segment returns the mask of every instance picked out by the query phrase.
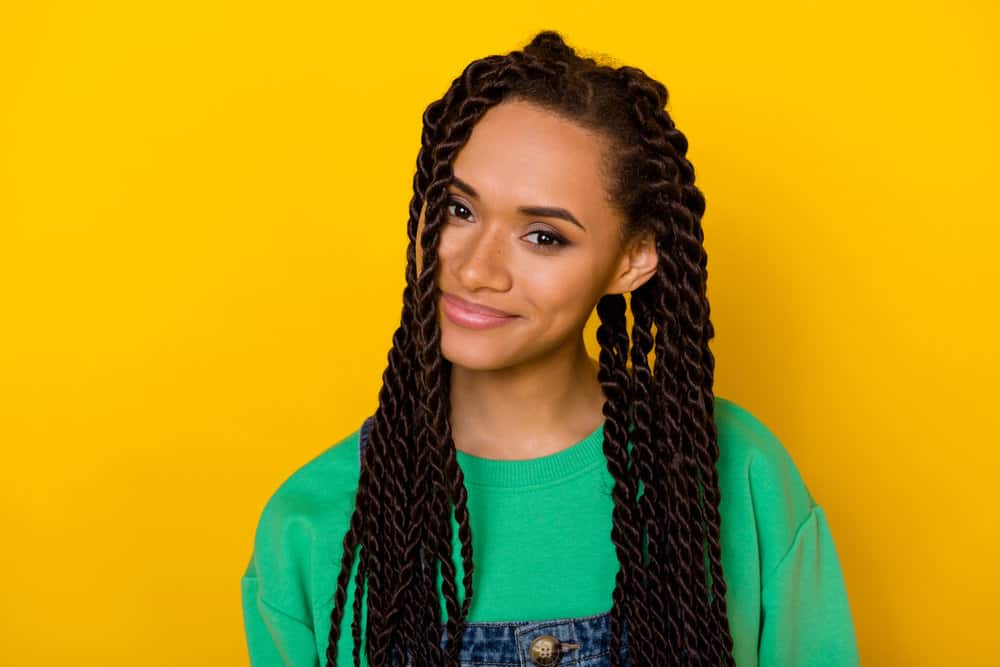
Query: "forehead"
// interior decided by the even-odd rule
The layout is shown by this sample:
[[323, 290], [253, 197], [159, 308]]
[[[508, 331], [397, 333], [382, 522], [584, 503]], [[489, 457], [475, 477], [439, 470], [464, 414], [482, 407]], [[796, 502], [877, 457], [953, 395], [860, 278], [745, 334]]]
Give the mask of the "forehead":
[[507, 101], [489, 109], [475, 125], [467, 142], [458, 153], [453, 163], [454, 174], [472, 185], [483, 199], [502, 203], [564, 206], [586, 217], [593, 217], [595, 211], [607, 209], [606, 187], [602, 164], [606, 141], [602, 136], [558, 115], [522, 101]]

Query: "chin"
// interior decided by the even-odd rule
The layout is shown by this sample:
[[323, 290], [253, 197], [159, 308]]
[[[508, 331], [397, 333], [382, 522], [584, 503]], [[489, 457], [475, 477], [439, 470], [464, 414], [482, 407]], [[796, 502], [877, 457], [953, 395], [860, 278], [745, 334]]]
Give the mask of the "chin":
[[[492, 371], [506, 369], [516, 362], [506, 351], [497, 345], [497, 339], [486, 336], [481, 336], [479, 332], [471, 331], [454, 336], [447, 329], [443, 329], [441, 337], [441, 351], [442, 357], [457, 366], [470, 370], [483, 371]], [[481, 340], [474, 340], [479, 335]]]

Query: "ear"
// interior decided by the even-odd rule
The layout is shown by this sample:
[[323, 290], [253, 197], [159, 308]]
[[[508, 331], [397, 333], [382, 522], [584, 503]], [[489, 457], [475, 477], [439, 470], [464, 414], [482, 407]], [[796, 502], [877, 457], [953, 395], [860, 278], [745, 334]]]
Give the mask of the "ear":
[[658, 262], [658, 254], [655, 241], [655, 236], [653, 232], [647, 232], [628, 244], [617, 264], [612, 279], [605, 293], [610, 294], [616, 294], [633, 291], [642, 285], [655, 274]]

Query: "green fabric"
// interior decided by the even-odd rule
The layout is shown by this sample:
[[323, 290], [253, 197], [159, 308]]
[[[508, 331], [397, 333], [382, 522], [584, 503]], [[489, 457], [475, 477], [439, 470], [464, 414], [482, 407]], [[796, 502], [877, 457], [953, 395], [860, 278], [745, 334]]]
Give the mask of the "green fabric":
[[[737, 666], [847, 666], [860, 664], [845, 584], [826, 515], [810, 494], [785, 448], [765, 425], [736, 403], [716, 396], [715, 415], [719, 438], [723, 568], [727, 585], [726, 601]], [[457, 452], [468, 490], [475, 564], [469, 621], [538, 620], [599, 614], [610, 609], [618, 562], [610, 539], [613, 483], [602, 449], [602, 426], [576, 444], [555, 454], [530, 460], [498, 461]], [[242, 580], [242, 601], [247, 643], [252, 667], [325, 665], [333, 597], [359, 473], [358, 430], [298, 469], [275, 492], [262, 511], [255, 535], [253, 554]], [[352, 576], [338, 649], [338, 665], [352, 665], [353, 642], [350, 629], [354, 592]], [[454, 559], [461, 579], [461, 560], [454, 519]]]

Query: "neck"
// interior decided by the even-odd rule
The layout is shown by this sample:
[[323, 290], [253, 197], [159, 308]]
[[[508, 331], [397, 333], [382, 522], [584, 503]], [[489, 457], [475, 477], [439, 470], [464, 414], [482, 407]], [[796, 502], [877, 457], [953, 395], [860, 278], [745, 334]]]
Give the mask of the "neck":
[[593, 431], [603, 419], [604, 396], [597, 378], [598, 363], [589, 356], [582, 339], [542, 359], [499, 370], [479, 371], [453, 365], [451, 372], [451, 419], [452, 435], [458, 450], [480, 457], [496, 459], [516, 459], [533, 458], [555, 453], [577, 442]]

